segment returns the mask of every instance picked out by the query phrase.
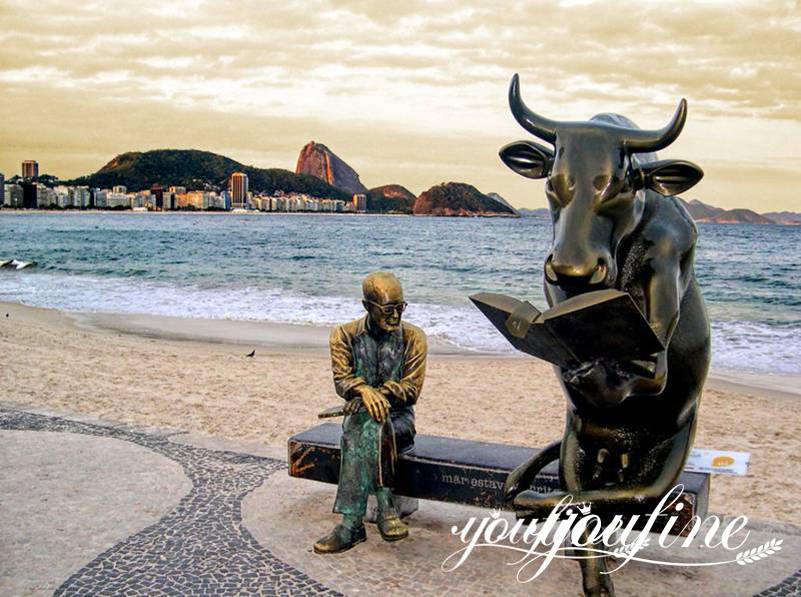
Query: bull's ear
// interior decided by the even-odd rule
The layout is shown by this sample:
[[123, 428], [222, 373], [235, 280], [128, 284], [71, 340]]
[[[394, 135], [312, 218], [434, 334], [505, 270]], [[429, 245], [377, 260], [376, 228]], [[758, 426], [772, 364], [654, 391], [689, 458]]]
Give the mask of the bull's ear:
[[553, 152], [546, 147], [530, 141], [518, 141], [505, 145], [499, 152], [500, 158], [507, 166], [520, 175], [534, 179], [546, 177], [550, 172], [553, 161]]
[[666, 196], [676, 195], [689, 189], [699, 182], [704, 174], [700, 167], [688, 161], [676, 160], [661, 160], [643, 164], [639, 166], [643, 176], [642, 185]]

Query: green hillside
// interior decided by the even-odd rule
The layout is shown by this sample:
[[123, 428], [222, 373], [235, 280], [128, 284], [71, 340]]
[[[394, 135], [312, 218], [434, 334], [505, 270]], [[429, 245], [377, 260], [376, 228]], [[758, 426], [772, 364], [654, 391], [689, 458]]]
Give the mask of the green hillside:
[[95, 173], [69, 181], [64, 184], [87, 185], [91, 187], [108, 188], [117, 185], [124, 185], [131, 191], [146, 190], [156, 183], [163, 187], [182, 186], [190, 190], [221, 190], [227, 187], [228, 178], [233, 172], [240, 171], [248, 174], [250, 191], [271, 193], [278, 191], [304, 193], [317, 197], [350, 200], [352, 196], [310, 175], [298, 175], [287, 170], [275, 168], [265, 169], [245, 165], [224, 156], [210, 152], [197, 150], [175, 150], [170, 149], [142, 152], [128, 152], [117, 156]]

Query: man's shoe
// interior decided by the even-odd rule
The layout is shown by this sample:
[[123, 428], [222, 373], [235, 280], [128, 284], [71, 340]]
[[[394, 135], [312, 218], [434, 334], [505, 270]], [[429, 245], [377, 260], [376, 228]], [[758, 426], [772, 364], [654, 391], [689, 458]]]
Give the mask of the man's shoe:
[[366, 533], [363, 525], [355, 528], [348, 527], [342, 524], [338, 524], [333, 531], [315, 543], [313, 547], [315, 553], [322, 554], [329, 554], [343, 552], [366, 540]]
[[406, 538], [409, 534], [408, 526], [397, 516], [393, 516], [386, 518], [380, 518], [377, 525], [381, 536], [384, 540], [389, 542], [396, 541]]

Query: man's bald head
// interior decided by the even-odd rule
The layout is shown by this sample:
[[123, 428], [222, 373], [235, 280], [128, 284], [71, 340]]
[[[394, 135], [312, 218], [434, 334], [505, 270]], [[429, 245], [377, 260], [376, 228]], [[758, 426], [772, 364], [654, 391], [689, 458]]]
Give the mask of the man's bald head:
[[362, 286], [364, 299], [382, 305], [398, 303], [403, 302], [403, 293], [400, 281], [390, 272], [378, 271], [372, 273], [365, 277]]
[[406, 305], [403, 299], [403, 292], [399, 281], [392, 273], [379, 271], [370, 274], [363, 280], [363, 305], [368, 313], [368, 319], [370, 323], [370, 329], [391, 332], [397, 330], [401, 324], [401, 318]]

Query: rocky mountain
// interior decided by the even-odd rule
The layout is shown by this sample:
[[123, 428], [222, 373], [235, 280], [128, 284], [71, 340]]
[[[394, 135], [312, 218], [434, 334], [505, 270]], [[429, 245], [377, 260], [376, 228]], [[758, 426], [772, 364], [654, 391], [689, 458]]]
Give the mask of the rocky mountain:
[[683, 204], [695, 221], [700, 222], [722, 223], [729, 224], [745, 223], [756, 224], [773, 224], [777, 222], [765, 216], [748, 209], [737, 209], [727, 210], [717, 207], [709, 205], [697, 200], [692, 200], [688, 202], [682, 200]]
[[761, 214], [778, 224], [789, 225], [801, 225], [801, 213], [784, 211], [780, 212], [769, 212]]
[[450, 182], [437, 185], [422, 193], [415, 201], [413, 211], [415, 215], [454, 216], [485, 216], [518, 217], [513, 208], [507, 207], [496, 200], [483, 194], [471, 185], [465, 183]]
[[513, 211], [515, 214], [520, 215], [517, 209], [515, 208], [505, 200], [502, 196], [497, 193], [493, 192], [489, 192], [485, 196], [492, 198]]
[[[739, 224], [743, 223], [754, 224], [768, 224], [801, 225], [801, 214], [792, 212], [773, 212], [762, 214], [746, 209], [736, 209], [728, 210], [701, 202], [696, 199], [689, 201], [680, 200], [695, 221], [700, 222], [731, 224]], [[524, 217], [549, 217], [549, 210], [545, 208], [538, 209], [520, 209], [519, 214]]]
[[310, 175], [299, 175], [283, 169], [265, 169], [247, 166], [221, 155], [199, 150], [173, 150], [169, 149], [143, 152], [128, 152], [117, 156], [95, 173], [69, 181], [64, 184], [85, 185], [92, 187], [109, 188], [116, 185], [124, 185], [131, 191], [148, 189], [156, 182], [163, 187], [182, 186], [192, 190], [221, 190], [227, 187], [230, 174], [239, 171], [248, 174], [249, 187], [251, 191], [271, 193], [278, 191], [304, 193], [318, 197], [347, 200], [351, 200], [351, 194], [334, 187]]
[[362, 184], [356, 171], [335, 154], [325, 145], [311, 141], [302, 148], [299, 155], [296, 168], [296, 174], [305, 174], [313, 176], [333, 186], [351, 194], [368, 192], [366, 187]]
[[367, 211], [373, 213], [396, 213], [411, 214], [416, 198], [414, 194], [403, 186], [395, 184], [390, 184], [370, 189], [367, 193]]
[[749, 209], [733, 209], [731, 210], [726, 210], [722, 213], [709, 218], [698, 220], [704, 222], [711, 222], [727, 224], [739, 224], [743, 223], [754, 224], [774, 224], [775, 222], [768, 218]]
[[707, 218], [712, 218], [726, 211], [724, 209], [706, 204], [696, 199], [694, 199], [688, 202], [681, 199], [683, 204], [690, 214], [696, 221], [703, 220]]

